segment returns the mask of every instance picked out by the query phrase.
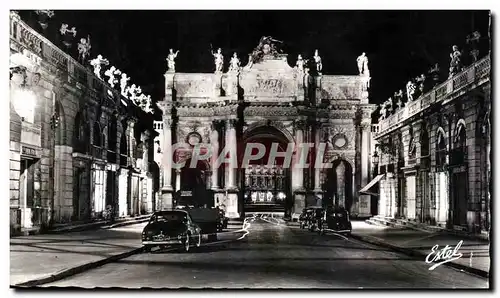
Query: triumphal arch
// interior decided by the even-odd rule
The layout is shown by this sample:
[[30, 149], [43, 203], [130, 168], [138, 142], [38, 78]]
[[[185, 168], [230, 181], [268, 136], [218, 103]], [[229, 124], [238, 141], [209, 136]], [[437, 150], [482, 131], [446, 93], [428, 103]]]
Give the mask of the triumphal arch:
[[[175, 53], [171, 50], [167, 59], [169, 68], [165, 75], [165, 99], [157, 104], [162, 111], [162, 121], [156, 121], [154, 125], [159, 135], [156, 140], [155, 159], [161, 170], [161, 184], [160, 208], [171, 208], [175, 203], [175, 193], [180, 190], [185, 191], [203, 188], [213, 192], [213, 205], [222, 206], [230, 218], [237, 218], [250, 211], [268, 211], [283, 212], [288, 216], [293, 213], [299, 213], [307, 205], [343, 204], [353, 215], [370, 216], [370, 197], [358, 193], [359, 189], [370, 181], [371, 114], [376, 107], [368, 102], [370, 78], [364, 54], [358, 58], [359, 75], [322, 75], [321, 59], [316, 51], [313, 64], [298, 56], [294, 67], [289, 66], [289, 57], [280, 50], [280, 42], [265, 36], [250, 55], [246, 66], [241, 67], [236, 52], [232, 57], [226, 72], [222, 51], [213, 52], [215, 63], [215, 73], [181, 73], [175, 71]], [[298, 148], [307, 143], [312, 146], [306, 154], [306, 166], [294, 166], [294, 162], [287, 163], [287, 154], [291, 154], [294, 161], [299, 154]], [[194, 149], [200, 144], [208, 145], [212, 150], [211, 157], [193, 160]], [[264, 152], [257, 154], [245, 164], [241, 163], [245, 153], [257, 149], [248, 145], [257, 143]], [[227, 163], [217, 164], [216, 153], [223, 157], [236, 155], [237, 165], [229, 167]], [[273, 150], [281, 154], [269, 163], [269, 156]], [[317, 167], [316, 156], [320, 156], [325, 166]], [[288, 151], [288, 144], [296, 145], [294, 150]], [[323, 146], [324, 150], [320, 155], [316, 149]], [[177, 166], [180, 160], [186, 162], [183, 167]]]

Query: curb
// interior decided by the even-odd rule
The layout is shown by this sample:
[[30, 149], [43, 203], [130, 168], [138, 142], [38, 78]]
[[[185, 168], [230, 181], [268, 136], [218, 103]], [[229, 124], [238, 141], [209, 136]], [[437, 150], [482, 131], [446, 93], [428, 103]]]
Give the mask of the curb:
[[[88, 263], [71, 268], [63, 270], [59, 272], [46, 277], [44, 277], [13, 285], [9, 286], [12, 288], [18, 288], [37, 287], [49, 283], [55, 282], [69, 277], [110, 263], [126, 258], [143, 251], [145, 247], [141, 246], [141, 247], [119, 254], [108, 257], [94, 262]], [[228, 231], [216, 233], [216, 235], [223, 233], [232, 233], [238, 231]], [[222, 240], [229, 242], [234, 240]], [[207, 236], [210, 234], [203, 234]]]
[[73, 232], [77, 232], [94, 230], [103, 229], [110, 229], [118, 227], [136, 224], [145, 222], [149, 220], [149, 217], [146, 218], [134, 219], [122, 222], [119, 222], [112, 224], [108, 222], [104, 222], [92, 224], [84, 226], [79, 226], [64, 228], [56, 230], [50, 230], [45, 232], [44, 234], [61, 234]]
[[[420, 259], [426, 257], [426, 255], [413, 249], [403, 248], [380, 241], [357, 235], [351, 233], [351, 238], [364, 242], [375, 245], [387, 248], [400, 253], [407, 255], [411, 257]], [[442, 264], [444, 265], [456, 269], [485, 278], [489, 278], [489, 272], [471, 267], [452, 262]]]
[[53, 274], [49, 276], [13, 285], [11, 285], [12, 288], [16, 288], [35, 287], [45, 284], [55, 282], [88, 270], [96, 268], [104, 265], [133, 255], [142, 251], [143, 247], [141, 247], [116, 255], [93, 262], [85, 264], [75, 267], [63, 270], [57, 273]]

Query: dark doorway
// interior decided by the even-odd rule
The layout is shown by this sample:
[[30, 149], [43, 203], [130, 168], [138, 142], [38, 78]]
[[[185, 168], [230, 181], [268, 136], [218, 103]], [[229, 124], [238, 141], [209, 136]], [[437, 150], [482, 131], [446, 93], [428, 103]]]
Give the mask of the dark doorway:
[[452, 173], [452, 182], [453, 204], [453, 224], [458, 226], [462, 225], [466, 225], [467, 221], [467, 172], [462, 172], [458, 173]]
[[[323, 204], [327, 206], [338, 205], [342, 205], [342, 201], [344, 206], [348, 211], [352, 206], [352, 181], [353, 177], [351, 165], [346, 161], [342, 159], [337, 159], [331, 164], [333, 164], [332, 168], [328, 169], [327, 174], [326, 180], [323, 186], [324, 195]], [[340, 170], [341, 163], [344, 168], [344, 178], [343, 182], [344, 186], [341, 190], [338, 186], [339, 181], [338, 170]]]
[[[111, 206], [114, 211], [118, 210], [118, 201], [116, 198], [116, 172], [112, 171], [107, 171], [106, 191], [105, 208], [107, 208], [107, 206]], [[113, 216], [115, 215], [114, 213]]]

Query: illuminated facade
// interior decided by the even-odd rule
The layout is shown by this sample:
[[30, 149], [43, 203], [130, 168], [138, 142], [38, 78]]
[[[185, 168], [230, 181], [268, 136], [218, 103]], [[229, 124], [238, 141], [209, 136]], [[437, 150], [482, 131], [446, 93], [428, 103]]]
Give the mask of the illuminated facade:
[[11, 233], [35, 231], [58, 224], [101, 220], [108, 205], [113, 208], [115, 218], [148, 213], [154, 209], [154, 167], [152, 149], [154, 131], [147, 129], [152, 127], [153, 119], [111, 87], [74, 59], [24, 23], [16, 13], [11, 13], [10, 22], [10, 103], [10, 212]]

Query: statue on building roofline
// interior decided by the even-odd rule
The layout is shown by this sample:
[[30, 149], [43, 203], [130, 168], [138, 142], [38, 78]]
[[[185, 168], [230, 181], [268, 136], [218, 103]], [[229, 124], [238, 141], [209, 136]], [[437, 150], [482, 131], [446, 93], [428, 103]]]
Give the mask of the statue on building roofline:
[[277, 40], [270, 36], [263, 36], [260, 40], [258, 46], [251, 52], [248, 64], [245, 68], [251, 68], [253, 64], [261, 61], [264, 56], [276, 56], [280, 53], [282, 53], [281, 47], [284, 42]]
[[130, 79], [131, 78], [126, 76], [128, 75], [126, 73], [122, 73], [121, 75], [120, 84], [121, 93], [123, 96], [127, 96], [127, 86], [128, 82]]
[[71, 30], [67, 28], [69, 27], [69, 25], [64, 23], [61, 26], [60, 31], [61, 35], [66, 35], [66, 33], [70, 33], [74, 35], [72, 36], [75, 37], [77, 33], [75, 26], [74, 28], [73, 26]]
[[83, 38], [81, 38], [79, 43], [78, 44], [78, 51], [79, 55], [78, 58], [82, 63], [86, 60], [85, 59], [90, 53], [91, 46], [90, 41], [90, 37], [89, 35], [87, 39]]
[[128, 88], [129, 95], [130, 94], [128, 98], [133, 101], [135, 102], [137, 98], [142, 92], [141, 88], [136, 86], [137, 85], [133, 84]]
[[301, 54], [299, 54], [297, 58], [296, 67], [297, 70], [301, 72], [305, 71], [304, 70], [304, 68], [306, 61], [303, 59]]
[[320, 56], [319, 55], [319, 51], [317, 50], [315, 50], [314, 59], [316, 66], [316, 70], [318, 74], [321, 74], [322, 70], [322, 60]]
[[397, 110], [401, 109], [403, 106], [404, 108], [403, 95], [404, 97], [403, 92], [404, 91], [400, 90], [399, 91], [394, 93], [394, 101], [396, 102]]
[[413, 96], [415, 92], [416, 88], [415, 84], [410, 80], [409, 80], [406, 86], [406, 93], [408, 101], [409, 102], [413, 101]]
[[234, 52], [233, 56], [230, 61], [229, 71], [232, 72], [239, 72], [240, 68], [240, 61], [238, 57], [236, 52]]
[[108, 77], [108, 83], [113, 89], [115, 85], [117, 82], [118, 84], [118, 79], [114, 76], [117, 75], [121, 75], [121, 71], [112, 66], [112, 67], [105, 71], [104, 75]]
[[379, 121], [386, 119], [387, 115], [387, 108], [386, 110], [387, 101], [385, 102], [384, 103], [379, 105], [380, 109], [380, 114]]
[[423, 74], [421, 74], [421, 75], [415, 78], [415, 81], [418, 85], [418, 89], [419, 93], [418, 96], [419, 96], [423, 95], [425, 86], [426, 76]]
[[94, 68], [94, 73], [99, 79], [103, 79], [101, 77], [100, 71], [101, 72], [102, 65], [109, 65], [109, 61], [106, 59], [102, 57], [103, 56], [99, 54], [96, 58], [90, 61], [90, 63]]
[[369, 76], [370, 75], [368, 65], [368, 57], [367, 57], [365, 52], [364, 52], [357, 58], [357, 62], [359, 73], [359, 75]]
[[452, 48], [453, 52], [451, 54], [450, 52], [450, 56], [451, 62], [450, 60], [449, 78], [463, 70], [462, 67], [463, 67], [461, 59], [461, 53], [459, 50], [458, 46], [454, 45]]
[[218, 48], [217, 52], [212, 52], [212, 54], [214, 57], [215, 68], [215, 72], [218, 73], [223, 71], [223, 67], [224, 59], [221, 48]]
[[63, 43], [67, 48], [71, 47], [72, 44], [75, 37], [77, 33], [75, 26], [74, 28], [73, 26], [71, 30], [68, 29], [69, 25], [64, 23], [61, 25], [60, 32], [63, 38]]
[[173, 49], [169, 49], [169, 53], [166, 59], [166, 60], [168, 63], [168, 72], [175, 72], [175, 60], [179, 52], [179, 50], [178, 50], [174, 53]]

